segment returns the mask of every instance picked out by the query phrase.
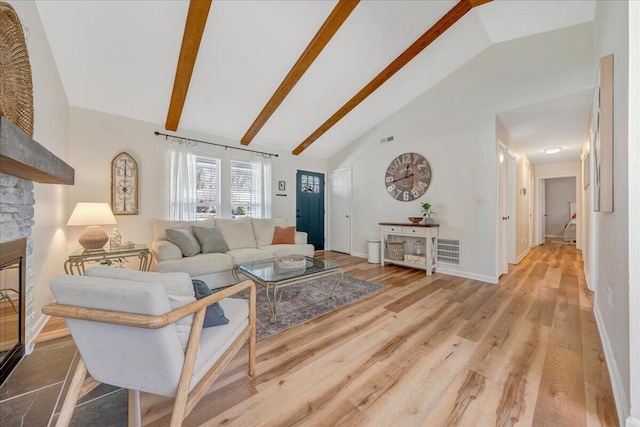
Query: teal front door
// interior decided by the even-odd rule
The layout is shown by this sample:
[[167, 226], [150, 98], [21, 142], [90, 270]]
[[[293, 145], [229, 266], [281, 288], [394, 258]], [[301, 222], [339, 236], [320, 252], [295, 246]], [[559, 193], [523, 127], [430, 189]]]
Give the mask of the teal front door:
[[324, 174], [297, 170], [296, 205], [296, 227], [298, 231], [302, 231], [308, 233], [308, 243], [313, 244], [316, 250], [324, 250], [324, 244]]

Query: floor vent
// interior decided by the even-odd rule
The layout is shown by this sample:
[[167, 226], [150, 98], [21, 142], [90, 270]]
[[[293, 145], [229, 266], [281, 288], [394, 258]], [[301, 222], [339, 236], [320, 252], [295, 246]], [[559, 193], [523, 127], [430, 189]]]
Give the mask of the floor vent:
[[438, 258], [438, 262], [447, 264], [456, 265], [461, 265], [460, 249], [461, 249], [461, 239], [447, 238], [438, 238], [437, 252]]

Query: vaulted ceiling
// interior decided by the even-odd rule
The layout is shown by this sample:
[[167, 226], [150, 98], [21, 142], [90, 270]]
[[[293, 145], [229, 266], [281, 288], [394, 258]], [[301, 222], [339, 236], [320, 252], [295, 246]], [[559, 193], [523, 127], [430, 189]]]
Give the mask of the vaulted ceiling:
[[[77, 106], [156, 123], [161, 131], [167, 117], [189, 5], [189, 1], [65, 1], [41, 0], [37, 4], [70, 104]], [[210, 9], [178, 128], [241, 140], [337, 4], [333, 1], [230, 1], [214, 0]], [[458, 1], [363, 1], [354, 8], [324, 48], [255, 136], [251, 144], [292, 151], [452, 8]], [[438, 82], [491, 44], [594, 20], [595, 1], [503, 1], [497, 0], [474, 8], [306, 149], [303, 154], [328, 158]]]

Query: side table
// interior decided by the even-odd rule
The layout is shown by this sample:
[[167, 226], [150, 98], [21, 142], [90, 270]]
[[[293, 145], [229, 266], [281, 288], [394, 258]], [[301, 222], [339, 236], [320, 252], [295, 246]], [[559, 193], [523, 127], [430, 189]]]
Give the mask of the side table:
[[85, 263], [98, 263], [104, 265], [113, 265], [120, 266], [127, 261], [127, 258], [137, 257], [139, 260], [139, 267], [140, 271], [149, 271], [151, 265], [152, 255], [146, 244], [135, 244], [133, 248], [127, 248], [117, 247], [91, 251], [88, 251], [82, 248], [76, 250], [71, 253], [64, 264], [64, 269], [66, 274], [76, 275], [83, 275], [85, 270]]

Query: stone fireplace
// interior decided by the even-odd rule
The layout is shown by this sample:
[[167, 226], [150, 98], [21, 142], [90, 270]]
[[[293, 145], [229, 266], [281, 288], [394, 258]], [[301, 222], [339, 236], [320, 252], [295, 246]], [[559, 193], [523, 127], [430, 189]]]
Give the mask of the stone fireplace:
[[[36, 202], [33, 191], [34, 187], [33, 182], [72, 185], [74, 181], [74, 169], [54, 155], [15, 126], [4, 117], [0, 115], [0, 384], [24, 354], [26, 345], [33, 341], [33, 323], [37, 315], [33, 310], [32, 256], [33, 248], [31, 229], [34, 224], [34, 206]], [[48, 242], [34, 242], [38, 244], [48, 244]]]

